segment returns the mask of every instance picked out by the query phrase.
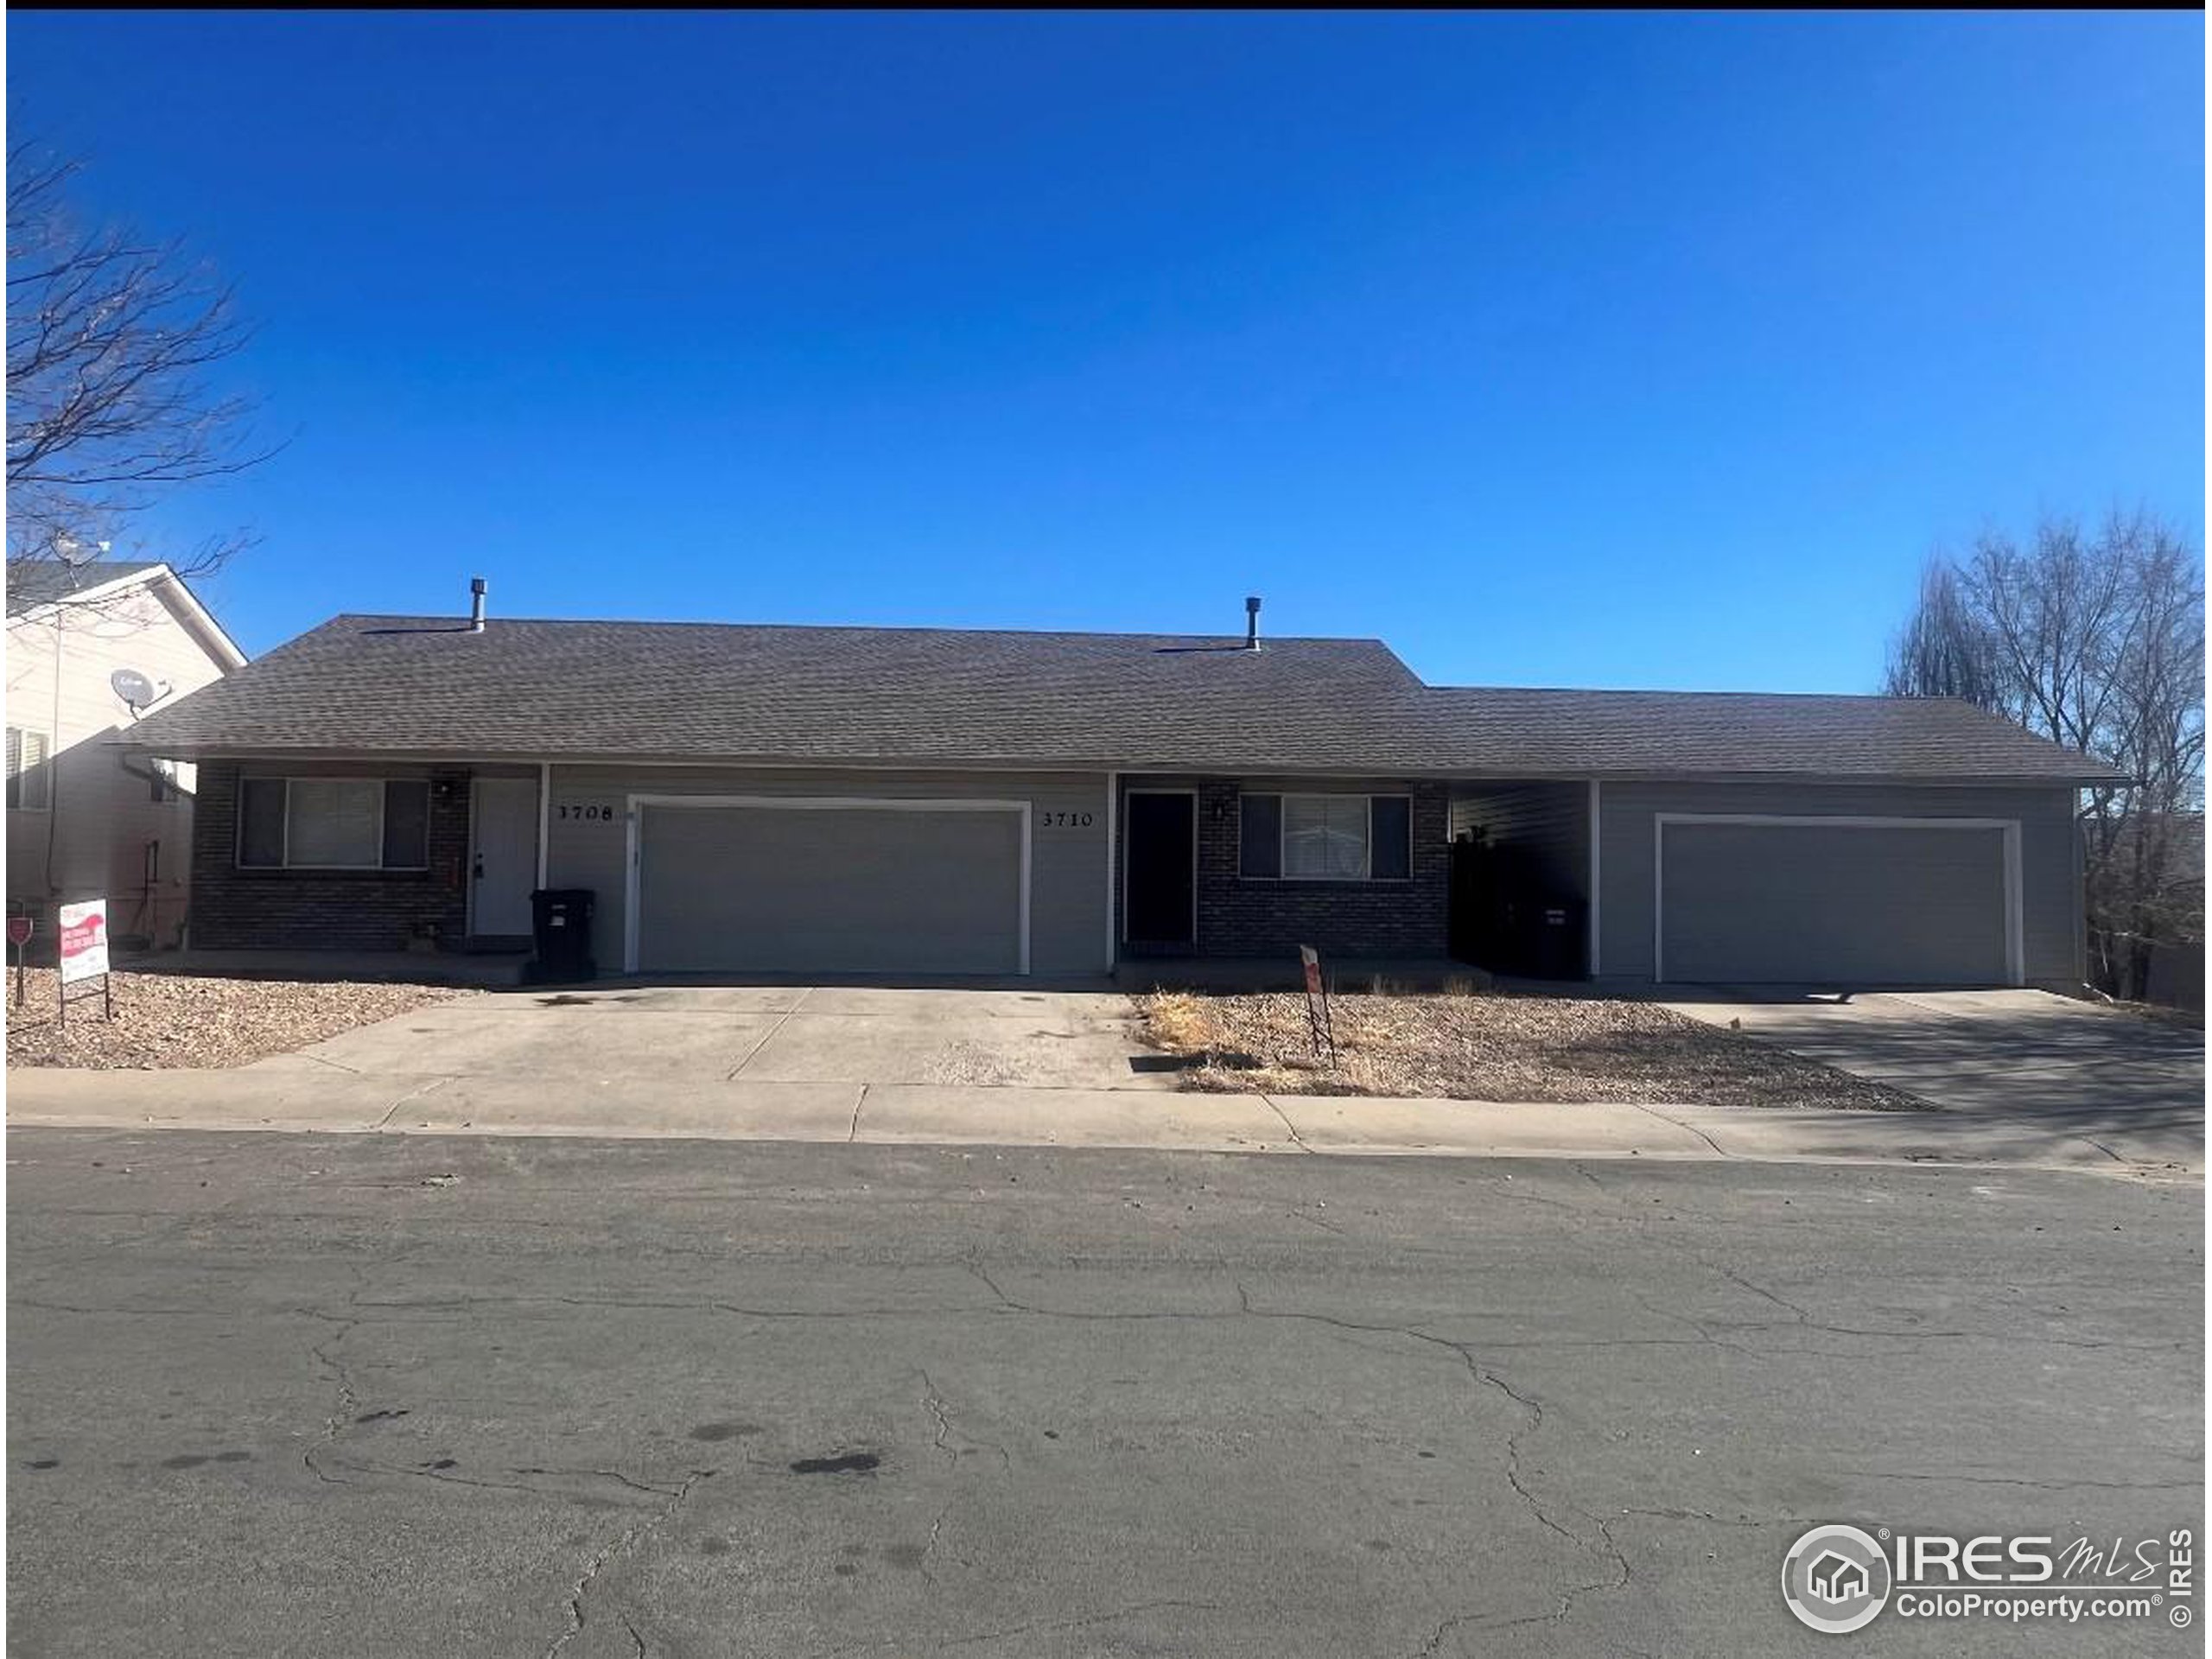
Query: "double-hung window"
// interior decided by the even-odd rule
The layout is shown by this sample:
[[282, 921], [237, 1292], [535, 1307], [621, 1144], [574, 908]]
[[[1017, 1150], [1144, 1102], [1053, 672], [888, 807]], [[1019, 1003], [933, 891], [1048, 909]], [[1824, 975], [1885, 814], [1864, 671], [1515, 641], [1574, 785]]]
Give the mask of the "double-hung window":
[[46, 732], [8, 726], [6, 729], [5, 772], [5, 805], [10, 809], [44, 810], [51, 805], [50, 741]]
[[395, 779], [245, 778], [239, 783], [238, 862], [242, 868], [420, 870], [428, 868], [429, 784], [420, 779]]
[[1244, 877], [1298, 880], [1406, 880], [1411, 874], [1410, 798], [1404, 795], [1249, 793], [1241, 796], [1240, 873]]

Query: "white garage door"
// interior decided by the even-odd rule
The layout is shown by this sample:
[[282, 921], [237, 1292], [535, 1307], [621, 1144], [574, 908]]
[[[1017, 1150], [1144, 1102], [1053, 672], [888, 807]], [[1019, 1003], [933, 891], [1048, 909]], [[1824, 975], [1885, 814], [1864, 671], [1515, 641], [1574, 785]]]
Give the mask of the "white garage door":
[[1025, 818], [1018, 804], [838, 800], [640, 804], [634, 894], [636, 970], [981, 975], [1026, 973]]
[[1986, 820], [1758, 819], [1662, 815], [1659, 822], [1659, 978], [1672, 982], [1918, 986], [1991, 986], [2017, 983], [2014, 827]]

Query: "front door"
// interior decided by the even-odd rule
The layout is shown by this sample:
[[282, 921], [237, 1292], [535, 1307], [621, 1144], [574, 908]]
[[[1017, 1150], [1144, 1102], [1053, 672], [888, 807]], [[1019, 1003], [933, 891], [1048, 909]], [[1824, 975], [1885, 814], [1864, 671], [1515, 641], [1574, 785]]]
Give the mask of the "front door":
[[1191, 791], [1130, 791], [1127, 797], [1125, 851], [1126, 886], [1124, 939], [1140, 944], [1190, 944], [1194, 939], [1196, 799]]
[[537, 883], [537, 783], [532, 779], [479, 778], [474, 780], [472, 817], [472, 865], [471, 934], [480, 938], [529, 936], [533, 929], [531, 894]]

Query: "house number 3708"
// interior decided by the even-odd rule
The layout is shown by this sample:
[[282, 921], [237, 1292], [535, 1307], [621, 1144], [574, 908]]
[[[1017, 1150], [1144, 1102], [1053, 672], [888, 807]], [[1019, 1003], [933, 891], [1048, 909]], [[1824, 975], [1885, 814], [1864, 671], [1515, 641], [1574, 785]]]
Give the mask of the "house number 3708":
[[616, 809], [610, 805], [593, 804], [561, 804], [557, 807], [557, 817], [563, 820], [601, 821], [611, 820], [616, 817]]

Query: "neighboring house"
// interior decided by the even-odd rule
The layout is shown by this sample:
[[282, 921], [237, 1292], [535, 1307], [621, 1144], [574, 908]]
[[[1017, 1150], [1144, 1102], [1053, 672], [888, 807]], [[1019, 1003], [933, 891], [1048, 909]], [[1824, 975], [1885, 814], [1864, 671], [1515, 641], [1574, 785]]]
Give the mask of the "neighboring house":
[[1578, 919], [1577, 968], [1603, 980], [2081, 985], [2082, 909], [2075, 822], [2076, 785], [2109, 773], [1959, 702], [1854, 697], [1429, 688], [1376, 640], [525, 620], [340, 616], [146, 721], [133, 741], [200, 767], [194, 944], [357, 949], [520, 941], [538, 887], [594, 892], [594, 952], [603, 972], [1091, 974], [1133, 957], [1281, 957], [1306, 942], [1336, 957], [1440, 957], [1446, 949], [1453, 836], [1484, 833]]
[[174, 947], [185, 924], [188, 892], [194, 779], [191, 766], [170, 767], [105, 741], [154, 711], [242, 666], [246, 659], [175, 573], [161, 563], [28, 561], [7, 564], [6, 715], [7, 899], [10, 913], [34, 915], [41, 944], [51, 948], [54, 907], [78, 898], [106, 897], [111, 936], [118, 940]]

